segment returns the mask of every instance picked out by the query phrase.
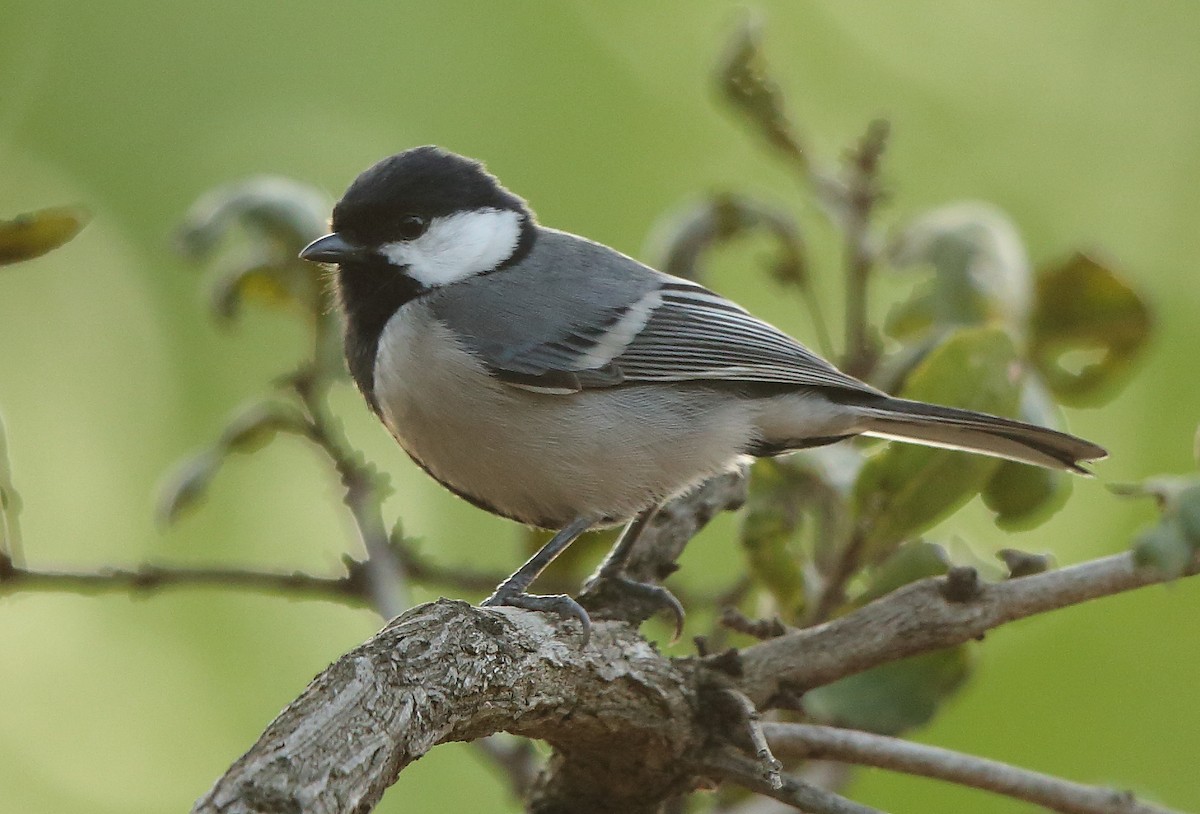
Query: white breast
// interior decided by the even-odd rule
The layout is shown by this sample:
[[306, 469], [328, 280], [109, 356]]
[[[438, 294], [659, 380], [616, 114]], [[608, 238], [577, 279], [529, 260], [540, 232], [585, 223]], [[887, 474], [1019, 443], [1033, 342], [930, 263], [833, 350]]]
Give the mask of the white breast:
[[587, 391], [570, 395], [539, 394], [511, 387], [491, 377], [477, 358], [466, 351], [419, 299], [404, 306], [389, 321], [381, 337], [375, 370], [375, 394], [386, 424], [408, 453], [439, 481], [504, 515], [534, 525], [558, 529], [581, 515], [603, 522], [618, 522], [732, 464], [756, 432], [751, 408], [737, 398], [723, 398], [709, 391], [651, 385]]

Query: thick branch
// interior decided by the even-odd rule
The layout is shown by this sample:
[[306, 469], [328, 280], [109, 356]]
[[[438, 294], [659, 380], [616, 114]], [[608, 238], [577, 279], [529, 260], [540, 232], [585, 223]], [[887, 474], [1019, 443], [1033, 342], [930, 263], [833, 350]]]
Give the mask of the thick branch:
[[[196, 812], [368, 812], [402, 768], [440, 742], [477, 739], [501, 730], [546, 740], [556, 749], [547, 769], [535, 784], [528, 801], [532, 811], [649, 814], [664, 800], [694, 788], [698, 774], [714, 773], [814, 811], [865, 811], [844, 798], [809, 798], [812, 789], [793, 781], [774, 791], [760, 761], [733, 753], [719, 744], [735, 742], [700, 700], [714, 679], [707, 659], [667, 660], [626, 624], [598, 622], [587, 649], [541, 614], [511, 609], [477, 609], [460, 602], [443, 601], [411, 610], [321, 674], [196, 806]], [[711, 668], [723, 670], [723, 682], [739, 683], [760, 705], [778, 694], [823, 684], [878, 664], [964, 641], [1004, 622], [1163, 580], [1159, 573], [1134, 567], [1131, 555], [1118, 555], [1057, 571], [981, 586], [966, 579], [934, 579], [912, 584], [841, 619], [755, 645]]]
[[765, 724], [764, 730], [773, 747], [780, 753], [797, 757], [833, 760], [876, 767], [948, 781], [1028, 801], [1065, 814], [1172, 814], [1169, 810], [1136, 800], [1131, 793], [1084, 785], [990, 760], [935, 747], [859, 731], [803, 724]]
[[401, 769], [440, 742], [477, 739], [501, 730], [549, 741], [556, 749], [556, 767], [533, 792], [543, 811], [650, 813], [665, 798], [691, 788], [681, 757], [697, 747], [690, 666], [669, 662], [625, 624], [597, 623], [588, 649], [579, 650], [571, 635], [549, 624], [545, 615], [510, 609], [477, 609], [460, 602], [441, 601], [410, 610], [323, 672], [267, 729], [257, 742], [195, 806], [194, 812], [364, 812], [370, 810]]
[[[1137, 567], [1131, 553], [1124, 553], [1053, 571], [992, 584], [978, 584], [972, 596], [947, 598], [947, 577], [931, 578], [912, 583], [843, 617], [748, 647], [742, 654], [744, 677], [742, 688], [760, 706], [778, 695], [790, 696], [891, 661], [977, 639], [990, 630], [1011, 621], [1094, 599], [1165, 581], [1167, 577], [1154, 569]], [[1187, 574], [1200, 571], [1200, 561], [1194, 561]]]

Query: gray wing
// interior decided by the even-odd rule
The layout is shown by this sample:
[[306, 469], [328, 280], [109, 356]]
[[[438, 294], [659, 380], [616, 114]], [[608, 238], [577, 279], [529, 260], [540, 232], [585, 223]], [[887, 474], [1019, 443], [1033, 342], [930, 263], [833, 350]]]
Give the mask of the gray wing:
[[436, 316], [446, 322], [501, 380], [534, 391], [562, 394], [629, 383], [696, 381], [820, 386], [871, 392], [875, 389], [841, 372], [779, 330], [704, 287], [653, 270], [606, 247], [560, 232], [543, 229], [532, 253], [515, 266], [450, 287], [431, 304]]
[[655, 305], [643, 327], [612, 361], [632, 381], [678, 381], [697, 380], [804, 385], [871, 391], [869, 386], [843, 373], [777, 328], [755, 317], [736, 304], [694, 283], [663, 275], [661, 287], [643, 300]]

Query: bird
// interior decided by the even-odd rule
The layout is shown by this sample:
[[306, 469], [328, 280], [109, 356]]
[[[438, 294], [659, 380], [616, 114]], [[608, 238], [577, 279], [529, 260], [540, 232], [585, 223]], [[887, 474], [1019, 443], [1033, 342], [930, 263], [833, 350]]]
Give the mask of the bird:
[[625, 578], [622, 568], [638, 536], [664, 502], [749, 458], [772, 456], [864, 435], [972, 452], [1087, 475], [1083, 463], [1106, 457], [1103, 447], [1063, 432], [987, 414], [897, 398], [839, 370], [789, 335], [698, 283], [663, 273], [598, 242], [541, 225], [525, 200], [508, 190], [478, 161], [429, 144], [387, 157], [360, 173], [333, 207], [329, 232], [302, 249], [301, 259], [333, 265], [334, 298], [343, 317], [345, 358], [351, 376], [370, 407], [414, 463], [449, 490], [485, 511], [554, 532], [548, 542], [483, 601], [484, 606], [509, 606], [579, 619], [586, 639], [590, 629], [588, 613], [569, 595], [533, 595], [527, 589], [552, 560], [588, 529], [626, 525], [616, 544], [593, 577], [662, 602], [682, 625], [683, 610], [666, 589]]

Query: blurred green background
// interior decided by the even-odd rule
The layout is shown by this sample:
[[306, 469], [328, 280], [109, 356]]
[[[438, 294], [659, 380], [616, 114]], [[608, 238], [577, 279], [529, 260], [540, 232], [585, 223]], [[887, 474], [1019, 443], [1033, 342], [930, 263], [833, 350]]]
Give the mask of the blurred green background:
[[[350, 532], [330, 476], [306, 447], [286, 440], [224, 470], [207, 505], [164, 535], [152, 522], [153, 492], [164, 470], [218, 433], [228, 412], [302, 357], [303, 330], [283, 314], [254, 312], [234, 331], [219, 332], [206, 317], [201, 274], [172, 255], [168, 237], [188, 204], [205, 189], [255, 173], [283, 173], [338, 194], [357, 172], [383, 155], [431, 142], [480, 158], [552, 224], [652, 261], [651, 227], [664, 213], [715, 189], [744, 189], [797, 209], [807, 206], [794, 182], [714, 99], [710, 74], [740, 10], [730, 2], [472, 3], [71, 2], [4, 0], [0, 19], [0, 217], [57, 203], [86, 203], [96, 218], [73, 244], [40, 260], [0, 271], [0, 406], [9, 430], [30, 565], [88, 568], [147, 559], [333, 571]], [[762, 2], [769, 55], [802, 131], [828, 156], [836, 156], [877, 115], [894, 123], [885, 172], [896, 197], [885, 216], [896, 221], [952, 199], [987, 199], [1007, 209], [1024, 233], [1035, 262], [1060, 258], [1076, 246], [1099, 250], [1155, 304], [1160, 330], [1136, 378], [1113, 404], [1070, 414], [1072, 430], [1104, 443], [1113, 453], [1054, 520], [1030, 534], [1003, 535], [975, 503], [936, 534], [985, 559], [1002, 546], [1054, 551], [1063, 564], [1123, 549], [1153, 507], [1112, 498], [1102, 484], [1194, 469], [1191, 440], [1200, 416], [1198, 254], [1200, 238], [1200, 5], [1187, 2], [843, 2]], [[380, 625], [370, 611], [214, 590], [169, 592], [147, 599], [20, 595], [0, 600], [0, 811], [94, 813], [184, 811], [315, 673]], [[1107, 600], [1012, 626], [987, 637], [974, 681], [919, 738], [1082, 780], [1133, 788], [1174, 807], [1200, 809], [1194, 757], [1200, 747], [1200, 704], [1195, 703], [1200, 580]], [[521, 559], [516, 528], [451, 499], [407, 461], [347, 386], [337, 400], [352, 437], [397, 480], [390, 508], [439, 560], [505, 570]], [[404, 773], [379, 810], [516, 811], [470, 749], [448, 745]], [[1021, 804], [869, 771], [850, 790], [864, 802], [898, 812], [1028, 810]], [[726, 253], [708, 282], [807, 341], [815, 339], [798, 301], [749, 267], [755, 251]], [[686, 552], [680, 581], [712, 586], [740, 562], [725, 519]], [[832, 234], [811, 216], [829, 312], [839, 314]], [[874, 306], [881, 316], [896, 285], [883, 280]]]

